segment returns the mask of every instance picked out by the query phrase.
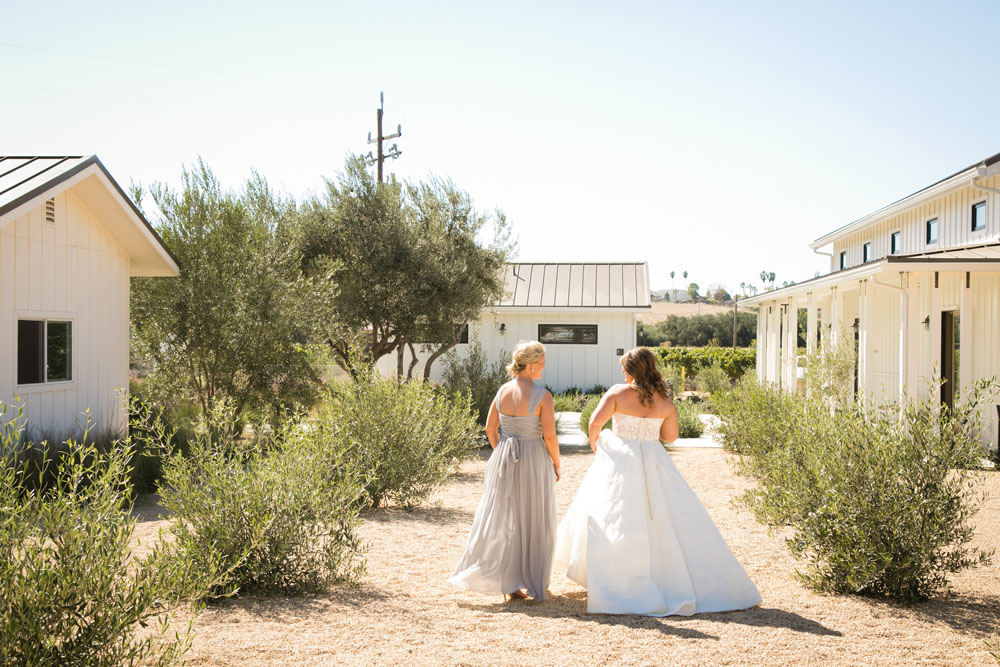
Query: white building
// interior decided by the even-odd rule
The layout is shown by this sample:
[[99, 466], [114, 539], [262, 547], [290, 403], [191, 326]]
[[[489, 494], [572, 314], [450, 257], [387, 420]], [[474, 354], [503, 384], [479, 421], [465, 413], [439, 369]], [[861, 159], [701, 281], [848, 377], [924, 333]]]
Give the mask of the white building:
[[18, 399], [23, 405], [31, 432], [61, 436], [76, 429], [88, 408], [97, 427], [120, 430], [126, 425], [121, 393], [128, 388], [129, 348], [129, 280], [131, 276], [178, 276], [178, 265], [157, 234], [95, 156], [25, 157], [0, 155], [0, 401], [8, 405], [7, 420], [14, 416], [11, 407]]
[[[469, 323], [468, 333], [457, 347], [457, 354], [466, 355], [471, 341], [478, 338], [490, 364], [500, 360], [509, 363], [511, 353], [520, 340], [539, 340], [547, 346], [546, 368], [542, 383], [559, 392], [574, 386], [586, 390], [596, 385], [608, 386], [623, 381], [620, 369], [620, 357], [636, 343], [636, 313], [651, 307], [647, 263], [513, 263], [507, 265], [505, 295], [502, 301], [483, 311], [479, 319]], [[397, 357], [393, 354], [381, 358], [377, 367], [387, 376], [396, 373]], [[445, 361], [442, 356], [432, 367], [432, 379], [441, 379]], [[427, 355], [418, 349], [419, 370]], [[409, 365], [412, 356], [407, 352], [404, 358], [404, 368]]]
[[[956, 398], [955, 387], [963, 393], [978, 379], [1000, 376], [1000, 190], [1000, 157], [999, 153], [817, 239], [810, 247], [816, 252], [830, 256], [830, 273], [795, 285], [756, 295], [740, 303], [758, 306], [757, 371], [758, 379], [784, 387], [794, 387], [798, 311], [806, 311], [806, 346], [811, 352], [822, 335], [833, 341], [844, 335], [856, 339], [858, 347], [857, 390], [879, 404], [907, 397], [927, 398], [926, 379], [933, 376], [936, 368], [947, 381], [940, 391], [941, 403], [951, 404]], [[997, 441], [997, 411], [990, 406], [985, 415], [984, 444], [993, 447]]]

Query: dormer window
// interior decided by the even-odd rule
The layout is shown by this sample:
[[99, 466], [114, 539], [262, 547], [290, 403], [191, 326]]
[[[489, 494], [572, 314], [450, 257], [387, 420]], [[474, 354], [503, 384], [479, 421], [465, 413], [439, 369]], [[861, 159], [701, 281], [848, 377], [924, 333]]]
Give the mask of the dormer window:
[[971, 230], [973, 231], [980, 231], [986, 229], [986, 202], [984, 201], [972, 205]]
[[894, 231], [890, 236], [890, 254], [894, 255], [900, 253], [901, 235], [901, 231]]
[[927, 245], [938, 243], [938, 219], [936, 217], [926, 221], [926, 231], [925, 236]]
[[842, 270], [847, 268], [847, 252], [843, 250], [840, 254], [840, 269]]
[[871, 261], [872, 255], [871, 242], [866, 242], [863, 246], [863, 263], [867, 263]]

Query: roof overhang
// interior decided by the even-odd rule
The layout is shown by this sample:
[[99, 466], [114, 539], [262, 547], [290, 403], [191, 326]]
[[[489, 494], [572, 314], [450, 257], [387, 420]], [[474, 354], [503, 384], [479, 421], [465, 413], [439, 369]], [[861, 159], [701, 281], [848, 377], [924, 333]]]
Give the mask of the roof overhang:
[[755, 295], [739, 302], [740, 306], [752, 306], [771, 301], [785, 301], [810, 293], [821, 293], [833, 287], [854, 283], [876, 276], [894, 276], [906, 272], [918, 273], [941, 272], [1000, 272], [1000, 242], [971, 248], [962, 248], [915, 255], [891, 256], [866, 264], [818, 277], [786, 287]]
[[95, 217], [98, 222], [129, 256], [130, 276], [151, 276], [172, 277], [180, 274], [178, 262], [145, 218], [95, 155], [24, 194], [0, 210], [0, 228], [41, 205], [48, 199], [72, 189], [73, 193]]
[[489, 309], [505, 313], [539, 313], [556, 312], [562, 315], [570, 313], [590, 313], [595, 314], [618, 313], [637, 313], [651, 310], [651, 306], [630, 306], [626, 307], [616, 306], [569, 306], [565, 305], [541, 306], [513, 306], [495, 305]]
[[984, 169], [1000, 162], [1000, 154], [996, 154], [978, 163], [960, 171], [925, 188], [819, 238], [812, 242], [809, 247], [815, 250], [832, 243], [845, 236], [899, 214], [909, 209], [968, 185], [972, 179], [984, 175]]

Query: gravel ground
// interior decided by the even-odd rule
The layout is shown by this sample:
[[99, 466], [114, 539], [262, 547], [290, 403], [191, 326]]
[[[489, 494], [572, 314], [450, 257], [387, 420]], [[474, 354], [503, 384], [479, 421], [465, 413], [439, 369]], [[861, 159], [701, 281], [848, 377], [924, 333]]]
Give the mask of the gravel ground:
[[[556, 572], [553, 577], [549, 602], [503, 601], [456, 589], [445, 581], [460, 556], [481, 490], [485, 459], [467, 463], [427, 506], [410, 512], [391, 508], [367, 514], [361, 530], [368, 545], [368, 574], [362, 584], [304, 598], [239, 599], [208, 607], [195, 622], [196, 639], [187, 659], [197, 665], [524, 665], [778, 665], [782, 664], [919, 665], [996, 665], [983, 641], [1000, 632], [1000, 563], [952, 577], [952, 591], [939, 599], [909, 607], [867, 598], [820, 596], [808, 591], [790, 575], [797, 565], [785, 549], [782, 534], [769, 535], [747, 512], [733, 507], [732, 500], [747, 484], [733, 474], [726, 452], [716, 449], [683, 449], [671, 453], [680, 470], [698, 494], [734, 552], [762, 592], [762, 605], [746, 611], [662, 618], [586, 614], [586, 591]], [[977, 517], [977, 546], [1000, 549], [1000, 472], [982, 475], [993, 499]], [[564, 513], [591, 460], [589, 448], [566, 447], [563, 451], [563, 479], [556, 485], [560, 515]], [[141, 520], [138, 531], [144, 540], [163, 526], [151, 498], [137, 508]]]

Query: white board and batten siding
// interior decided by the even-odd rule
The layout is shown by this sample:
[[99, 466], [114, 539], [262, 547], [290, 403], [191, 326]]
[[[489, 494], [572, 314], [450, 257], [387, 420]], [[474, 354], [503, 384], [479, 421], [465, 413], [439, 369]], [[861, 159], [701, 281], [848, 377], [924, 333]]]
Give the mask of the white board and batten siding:
[[[125, 405], [129, 375], [129, 305], [131, 276], [178, 276], [180, 269], [170, 251], [96, 156], [0, 156], [0, 399], [7, 407], [6, 421], [12, 419], [19, 404], [23, 409], [30, 437], [60, 437], [77, 435], [89, 412], [94, 431], [122, 431], [125, 427]], [[18, 383], [19, 344], [29, 345], [24, 354], [33, 364], [46, 358], [30, 351], [38, 340], [19, 341], [19, 321], [70, 322], [70, 379]], [[49, 346], [43, 337], [41, 353]]]
[[[595, 385], [609, 386], [623, 381], [620, 363], [621, 353], [636, 345], [636, 314], [650, 307], [647, 264], [643, 263], [511, 263], [506, 266], [504, 298], [492, 307], [483, 309], [478, 320], [470, 323], [469, 344], [456, 345], [455, 354], [465, 356], [474, 340], [478, 340], [489, 363], [509, 363], [513, 351], [519, 342], [540, 339], [540, 325], [588, 325], [597, 327], [597, 344], [550, 342], [546, 344], [546, 369], [541, 383], [558, 392], [572, 388], [589, 389]], [[385, 376], [395, 373], [397, 358], [394, 353], [379, 360], [378, 368]], [[447, 359], [442, 356], [432, 367], [431, 380], [441, 380]], [[414, 373], [422, 372], [427, 353], [417, 347], [419, 364]], [[404, 369], [408, 366], [411, 357], [408, 352], [404, 356]]]
[[[55, 221], [46, 222], [44, 206], [35, 209], [0, 228], [0, 301], [14, 317], [0, 319], [0, 400], [11, 407], [19, 398], [29, 419], [29, 430], [41, 423], [43, 432], [66, 432], [83, 423], [86, 409], [99, 428], [122, 429], [124, 416], [117, 390], [128, 388], [128, 356], [119, 353], [129, 348], [129, 257], [70, 191], [54, 197]], [[72, 322], [71, 381], [17, 385], [17, 320], [46, 319]]]

